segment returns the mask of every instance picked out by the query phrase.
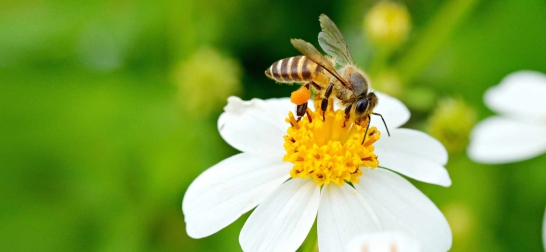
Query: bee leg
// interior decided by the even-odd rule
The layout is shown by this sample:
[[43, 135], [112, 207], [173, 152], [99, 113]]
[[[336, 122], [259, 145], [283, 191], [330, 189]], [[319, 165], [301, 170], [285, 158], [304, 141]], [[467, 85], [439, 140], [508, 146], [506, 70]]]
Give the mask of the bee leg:
[[323, 98], [321, 104], [322, 113], [323, 117], [323, 121], [325, 121], [325, 113], [328, 106], [328, 100], [327, 98]]
[[323, 116], [323, 121], [325, 121], [325, 113], [328, 106], [328, 100], [333, 90], [333, 84], [330, 84], [326, 90], [325, 93], [325, 98], [322, 99], [321, 110], [322, 108]]
[[297, 105], [296, 111], [297, 117], [297, 118], [298, 123], [305, 114], [307, 110], [307, 103], [304, 103], [300, 105]]
[[310, 81], [304, 85], [308, 87], [311, 86], [313, 86], [317, 91], [321, 90], [321, 87], [317, 84], [312, 81]]
[[361, 145], [365, 143], [365, 141], [367, 134], [368, 131], [371, 123], [371, 117], [372, 116], [368, 115], [368, 120], [367, 125], [363, 139]]
[[349, 104], [345, 109], [345, 120], [343, 126], [344, 127], [346, 126], [346, 122], [349, 121], [351, 108], [352, 108], [352, 104]]
[[309, 111], [309, 110], [310, 109], [306, 110], [307, 118], [308, 116], [309, 123], [312, 123], [312, 117]]

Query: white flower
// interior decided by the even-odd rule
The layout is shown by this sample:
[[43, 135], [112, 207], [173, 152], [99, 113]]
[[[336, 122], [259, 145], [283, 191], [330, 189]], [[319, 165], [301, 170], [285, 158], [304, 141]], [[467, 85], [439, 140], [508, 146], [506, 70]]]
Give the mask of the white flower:
[[519, 161], [531, 158], [546, 152], [546, 75], [531, 71], [519, 71], [511, 74], [504, 78], [500, 84], [487, 90], [484, 96], [484, 101], [489, 108], [500, 114], [488, 118], [479, 123], [473, 130], [470, 136], [471, 140], [468, 150], [469, 157], [478, 162], [494, 164]]
[[383, 232], [372, 233], [368, 234], [364, 234], [356, 237], [350, 241], [347, 247], [347, 252], [364, 252], [362, 251], [371, 252], [418, 252], [422, 251], [421, 244], [416, 240], [409, 237], [398, 232], [383, 231]]
[[[318, 215], [317, 229], [320, 252], [341, 251], [355, 235], [383, 230], [397, 231], [422, 242], [424, 251], [446, 251], [451, 247], [452, 239], [451, 231], [445, 218], [436, 206], [423, 194], [397, 172], [418, 180], [449, 187], [451, 181], [444, 166], [447, 162], [447, 152], [439, 142], [426, 134], [409, 129], [396, 129], [409, 119], [409, 111], [400, 101], [386, 95], [377, 94], [380, 101], [375, 111], [383, 115], [390, 129], [391, 137], [385, 137], [371, 145], [379, 136], [378, 127], [384, 133], [384, 127], [380, 119], [372, 119], [372, 126], [365, 144], [361, 144], [364, 129], [354, 126], [337, 130], [333, 124], [338, 123], [340, 111], [328, 110], [324, 124], [316, 111], [303, 118], [296, 126], [291, 126], [285, 120], [287, 113], [295, 108], [287, 99], [278, 99], [242, 101], [236, 97], [230, 97], [224, 113], [219, 117], [218, 126], [221, 135], [228, 144], [243, 152], [224, 160], [205, 171], [190, 185], [184, 197], [182, 205], [188, 235], [194, 238], [206, 237], [219, 231], [248, 211], [256, 207], [241, 231], [239, 240], [243, 251], [295, 251], [303, 242]], [[297, 171], [298, 160], [291, 159], [304, 152], [303, 146], [298, 153], [291, 145], [310, 121], [309, 116], [316, 122], [315, 127], [322, 129], [318, 134], [329, 134], [324, 139], [342, 138], [344, 133], [348, 143], [357, 139], [358, 154], [347, 151], [346, 167], [350, 167], [351, 162], [371, 164], [380, 162], [380, 167], [372, 169], [361, 166], [353, 167], [350, 174], [340, 167], [330, 167], [337, 172], [320, 175]], [[323, 160], [304, 160], [311, 166], [325, 161], [338, 162], [345, 157], [333, 157], [331, 153], [319, 153], [310, 151], [339, 151], [339, 147], [329, 146], [337, 141], [330, 141], [318, 150], [309, 150], [311, 159], [321, 156]], [[340, 174], [344, 179], [353, 181], [354, 188], [347, 184], [339, 186], [335, 177]], [[361, 159], [350, 156], [357, 154], [369, 155]], [[364, 173], [360, 178], [354, 176], [357, 172]], [[290, 159], [290, 162], [283, 162], [283, 158]]]

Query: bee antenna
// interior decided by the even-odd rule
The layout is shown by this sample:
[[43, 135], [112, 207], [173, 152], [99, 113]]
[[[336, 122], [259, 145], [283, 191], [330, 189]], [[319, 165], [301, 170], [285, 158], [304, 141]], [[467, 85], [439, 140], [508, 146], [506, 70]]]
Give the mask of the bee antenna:
[[387, 131], [389, 137], [390, 137], [390, 133], [385, 121], [382, 115], [378, 113], [372, 113], [373, 115], [380, 116], [384, 124]]

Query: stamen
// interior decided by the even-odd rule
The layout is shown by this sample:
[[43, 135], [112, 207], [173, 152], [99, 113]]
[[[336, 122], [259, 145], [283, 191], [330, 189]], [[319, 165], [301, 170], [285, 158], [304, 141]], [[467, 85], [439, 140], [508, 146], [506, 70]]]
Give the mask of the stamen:
[[290, 124], [297, 129], [301, 128], [300, 127], [297, 120], [295, 118], [292, 112], [290, 110], [289, 114], [289, 118], [287, 119]]
[[[286, 121], [293, 125], [287, 129], [284, 146], [286, 151], [283, 161], [290, 162], [294, 164], [290, 174], [292, 178], [311, 178], [319, 185], [334, 183], [341, 186], [348, 182], [359, 183], [359, 178], [363, 173], [362, 168], [375, 169], [379, 164], [377, 157], [373, 152], [374, 148], [373, 143], [379, 139], [380, 133], [374, 126], [369, 129], [365, 143], [361, 144], [366, 128], [356, 123], [352, 119], [346, 120], [345, 112], [341, 110], [334, 111], [333, 106], [333, 99], [329, 99], [329, 106], [325, 111], [320, 110], [322, 100], [318, 99], [314, 103], [315, 111], [307, 110], [305, 115], [309, 119], [297, 122], [292, 112], [289, 112]], [[322, 119], [324, 113], [324, 122]]]
[[368, 133], [366, 143], [365, 141], [364, 146], [369, 146], [375, 142], [380, 138], [380, 134], [382, 134], [376, 129], [378, 128], [372, 127], [370, 131]]

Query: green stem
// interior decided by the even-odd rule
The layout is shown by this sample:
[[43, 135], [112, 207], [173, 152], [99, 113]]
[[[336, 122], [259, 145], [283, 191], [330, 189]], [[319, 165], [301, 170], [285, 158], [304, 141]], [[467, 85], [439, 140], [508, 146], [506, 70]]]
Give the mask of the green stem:
[[304, 252], [318, 252], [318, 240], [316, 222], [317, 224], [316, 220], [312, 228], [309, 233], [301, 247], [299, 251]]
[[403, 83], [408, 83], [414, 80], [430, 62], [443, 45], [467, 14], [471, 12], [479, 0], [451, 0], [443, 4], [435, 14], [423, 30], [412, 48], [399, 60], [395, 66]]

